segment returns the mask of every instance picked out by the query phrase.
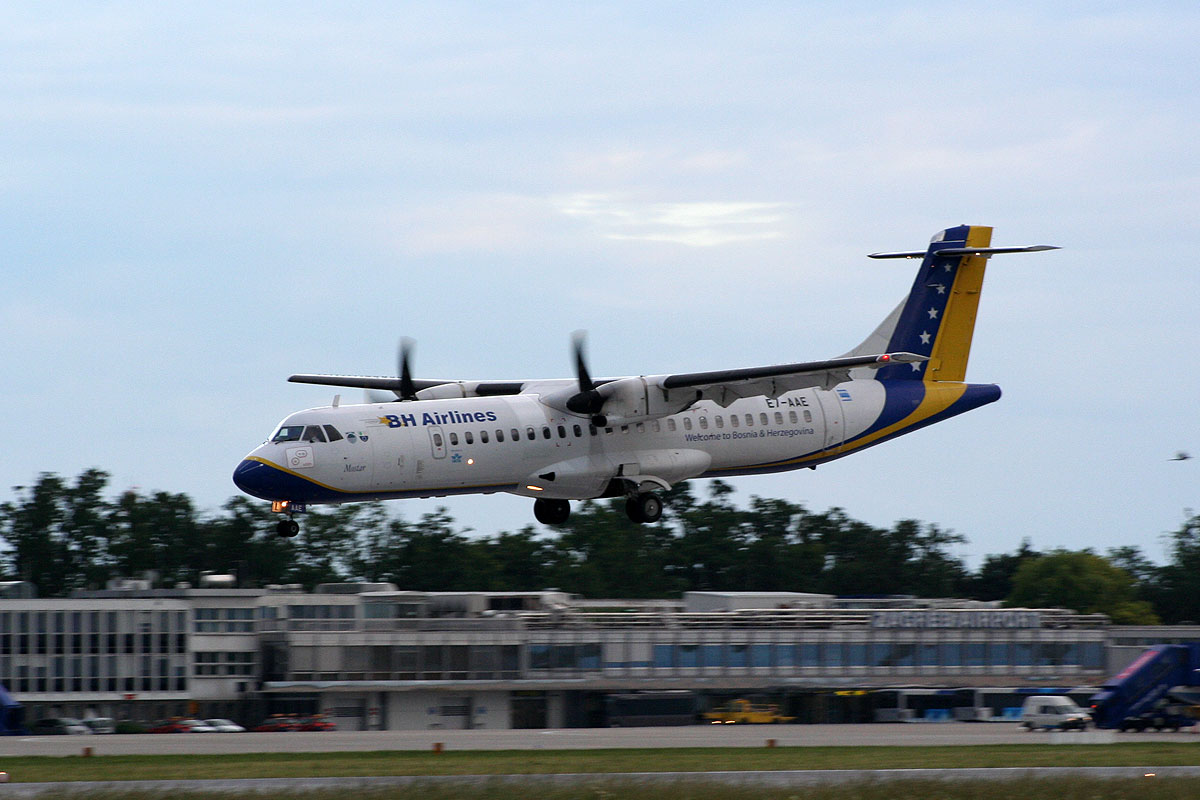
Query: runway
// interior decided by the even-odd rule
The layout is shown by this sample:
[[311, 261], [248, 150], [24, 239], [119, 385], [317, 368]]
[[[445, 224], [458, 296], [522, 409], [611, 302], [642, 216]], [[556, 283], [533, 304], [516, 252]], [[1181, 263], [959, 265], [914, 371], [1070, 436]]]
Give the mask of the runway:
[[1148, 741], [1200, 742], [1200, 735], [1193, 733], [1091, 731], [1084, 733], [1027, 732], [1013, 723], [896, 723], [888, 724], [824, 725], [691, 726], [647, 728], [527, 730], [429, 730], [413, 731], [163, 734], [71, 736], [0, 737], [0, 756], [41, 755], [78, 755], [88, 746], [95, 755], [159, 754], [210, 754], [256, 752], [321, 752], [403, 750], [430, 750], [438, 742], [447, 750], [505, 750], [704, 747], [764, 747], [770, 738], [779, 747], [814, 746], [921, 746], [1010, 744], [1049, 741], [1089, 743]]

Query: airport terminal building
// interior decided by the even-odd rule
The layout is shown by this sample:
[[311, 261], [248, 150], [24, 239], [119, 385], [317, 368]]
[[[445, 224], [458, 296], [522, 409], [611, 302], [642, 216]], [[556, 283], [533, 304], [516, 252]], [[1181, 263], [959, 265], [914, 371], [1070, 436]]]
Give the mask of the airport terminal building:
[[903, 719], [993, 719], [1011, 715], [1025, 693], [1048, 690], [1085, 696], [1151, 643], [1200, 640], [1200, 626], [1113, 627], [1106, 617], [1055, 609], [1007, 609], [978, 601], [901, 598], [850, 599], [798, 593], [689, 593], [677, 601], [585, 601], [558, 591], [519, 593], [432, 593], [401, 591], [389, 584], [330, 584], [306, 593], [298, 585], [239, 590], [226, 576], [214, 576], [201, 588], [153, 589], [139, 581], [116, 582], [107, 590], [77, 592], [67, 599], [37, 599], [26, 583], [0, 586], [0, 680], [27, 709], [27, 718], [105, 716], [146, 722], [181, 715], [231, 718], [251, 724], [273, 713], [326, 714], [343, 730], [376, 729], [589, 727], [626, 724], [629, 706], [682, 701], [700, 711], [736, 697], [764, 697], [801, 722], [846, 722]]

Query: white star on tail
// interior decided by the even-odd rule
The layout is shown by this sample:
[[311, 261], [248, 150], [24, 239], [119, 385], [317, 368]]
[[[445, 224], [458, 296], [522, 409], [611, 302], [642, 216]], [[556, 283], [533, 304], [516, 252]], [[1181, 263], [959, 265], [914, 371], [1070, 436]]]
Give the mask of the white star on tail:
[[939, 311], [935, 308], [931, 308], [928, 312], [931, 319], [936, 319]]
[[924, 330], [919, 336], [922, 345], [929, 345], [931, 340], [931, 334]]

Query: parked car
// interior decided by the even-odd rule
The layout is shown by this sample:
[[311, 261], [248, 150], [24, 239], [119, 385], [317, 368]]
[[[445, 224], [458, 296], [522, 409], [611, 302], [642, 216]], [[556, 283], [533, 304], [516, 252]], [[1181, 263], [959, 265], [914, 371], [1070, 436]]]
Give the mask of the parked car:
[[83, 720], [83, 724], [87, 726], [93, 734], [116, 734], [116, 723], [113, 718], [103, 717], [91, 717]]
[[304, 731], [337, 731], [336, 724], [322, 715], [316, 715], [309, 717], [296, 719], [297, 726], [295, 730]]
[[157, 724], [149, 729], [149, 733], [204, 733], [215, 732], [216, 729], [196, 719], [174, 719]]
[[218, 732], [245, 732], [244, 727], [226, 719], [208, 719], [202, 721]]
[[297, 718], [276, 715], [268, 718], [264, 720], [258, 725], [251, 729], [256, 732], [283, 732], [294, 731], [298, 729]]
[[31, 733], [35, 735], [86, 735], [91, 734], [92, 730], [77, 719], [71, 718], [46, 718], [35, 721], [30, 727]]

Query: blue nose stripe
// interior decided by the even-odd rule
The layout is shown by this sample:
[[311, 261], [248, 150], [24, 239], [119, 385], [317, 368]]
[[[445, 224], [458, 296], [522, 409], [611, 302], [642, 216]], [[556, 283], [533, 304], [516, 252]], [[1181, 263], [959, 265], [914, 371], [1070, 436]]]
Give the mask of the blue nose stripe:
[[282, 475], [279, 471], [259, 461], [244, 459], [234, 471], [232, 478], [236, 486], [245, 493], [266, 500], [280, 500], [289, 499], [278, 494], [280, 481], [277, 476]]

